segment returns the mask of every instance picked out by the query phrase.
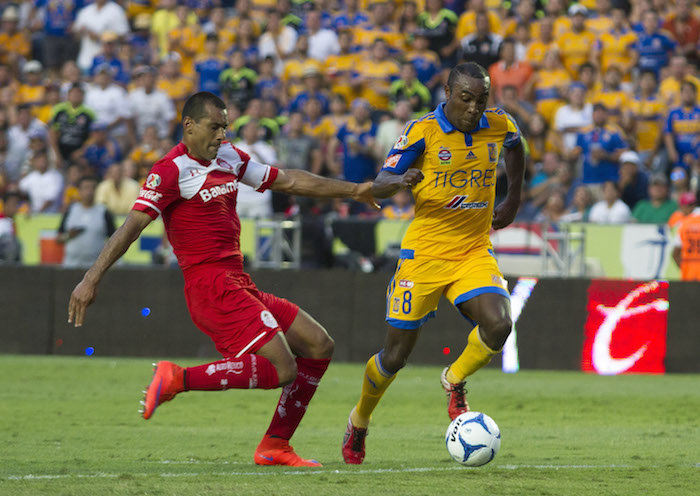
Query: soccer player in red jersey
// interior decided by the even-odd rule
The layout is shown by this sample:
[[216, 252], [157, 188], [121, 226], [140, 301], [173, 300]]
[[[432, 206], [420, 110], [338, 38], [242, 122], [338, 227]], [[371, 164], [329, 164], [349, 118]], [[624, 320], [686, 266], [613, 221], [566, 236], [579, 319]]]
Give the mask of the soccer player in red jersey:
[[299, 170], [282, 170], [256, 162], [224, 140], [228, 119], [224, 102], [211, 93], [201, 92], [190, 97], [184, 106], [182, 121], [184, 135], [182, 141], [154, 165], [127, 219], [108, 241], [94, 264], [86, 273], [71, 295], [68, 321], [80, 326], [84, 323], [86, 308], [95, 300], [98, 284], [109, 267], [120, 258], [150, 222], [162, 214], [168, 237], [185, 276], [185, 297], [193, 322], [212, 339], [224, 360], [185, 369], [167, 361], [158, 362], [144, 401], [143, 417], [148, 420], [160, 404], [185, 391], [284, 387], [269, 428], [255, 453], [255, 463], [262, 465], [321, 466], [316, 460], [305, 460], [296, 454], [289, 443], [330, 361], [334, 345], [324, 328], [306, 313], [287, 300], [259, 291], [245, 272], [239, 246], [240, 222], [235, 209], [238, 185], [240, 181], [261, 192], [268, 189], [295, 195], [350, 198], [376, 206], [370, 192], [371, 183], [357, 184], [324, 178]]

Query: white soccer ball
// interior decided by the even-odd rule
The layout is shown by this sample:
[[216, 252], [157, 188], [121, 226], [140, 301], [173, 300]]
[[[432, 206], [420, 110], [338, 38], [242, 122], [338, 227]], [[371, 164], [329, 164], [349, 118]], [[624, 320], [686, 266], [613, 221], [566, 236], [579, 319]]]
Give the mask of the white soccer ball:
[[481, 466], [490, 462], [499, 451], [501, 440], [500, 430], [494, 420], [485, 413], [471, 411], [462, 414], [455, 418], [448, 427], [446, 434], [446, 446], [449, 453], [457, 462], [466, 466]]

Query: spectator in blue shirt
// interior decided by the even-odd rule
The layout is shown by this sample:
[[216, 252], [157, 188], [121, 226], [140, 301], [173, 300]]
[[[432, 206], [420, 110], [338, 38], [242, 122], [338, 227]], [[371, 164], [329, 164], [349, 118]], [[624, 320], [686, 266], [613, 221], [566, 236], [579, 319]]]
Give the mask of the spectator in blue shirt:
[[92, 67], [90, 73], [94, 77], [97, 73], [99, 68], [104, 65], [108, 65], [112, 70], [114, 77], [114, 81], [122, 86], [126, 86], [130, 81], [130, 77], [124, 68], [124, 63], [119, 58], [117, 54], [117, 44], [119, 37], [115, 32], [107, 31], [102, 34], [100, 38], [102, 43], [102, 48], [101, 53], [96, 56], [93, 60]]
[[122, 160], [122, 154], [121, 149], [117, 141], [109, 136], [108, 131], [108, 127], [106, 123], [97, 121], [90, 125], [91, 135], [82, 152], [78, 152], [77, 160], [90, 168], [92, 173], [102, 178], [109, 167], [113, 164]]
[[195, 68], [198, 78], [198, 91], [205, 91], [210, 92], [221, 97], [219, 82], [220, 74], [228, 67], [224, 58], [218, 55], [219, 51], [218, 37], [216, 33], [209, 33], [206, 37], [204, 48], [204, 55], [195, 63]]
[[692, 163], [700, 159], [698, 152], [700, 145], [700, 107], [697, 103], [697, 95], [698, 89], [692, 81], [684, 81], [681, 86], [681, 105], [671, 110], [667, 119], [664, 131], [664, 138], [671, 167], [679, 166], [689, 170]]
[[259, 70], [259, 77], [255, 87], [256, 97], [265, 100], [274, 100], [277, 105], [284, 99], [284, 89], [281, 80], [276, 76], [274, 71], [275, 67], [275, 60], [273, 56], [268, 56], [260, 62]]
[[668, 64], [670, 56], [677, 47], [677, 43], [659, 28], [659, 15], [653, 10], [649, 10], [643, 14], [642, 23], [643, 31], [638, 32], [638, 41], [633, 45], [633, 49], [637, 51], [639, 55], [637, 67], [640, 71], [650, 70], [656, 73], [658, 79], [661, 69]]
[[336, 137], [336, 142], [331, 145], [331, 149], [335, 149], [338, 141], [342, 146], [343, 150], [342, 157], [342, 165], [334, 164], [333, 169], [347, 181], [359, 183], [375, 178], [377, 171], [377, 164], [372, 154], [376, 133], [376, 126], [370, 119], [371, 106], [366, 99], [357, 99], [352, 103], [351, 117], [339, 130]]
[[75, 59], [80, 45], [70, 34], [70, 28], [75, 20], [77, 13], [86, 3], [82, 0], [33, 0], [34, 9], [42, 11], [44, 24], [43, 29], [43, 37], [41, 42], [42, 52], [42, 62], [47, 69], [58, 70], [66, 61]]
[[354, 27], [369, 21], [368, 15], [358, 9], [359, 0], [345, 0], [343, 3], [345, 8], [333, 18], [333, 28], [336, 32]]
[[320, 101], [322, 106], [322, 113], [325, 115], [329, 113], [330, 100], [322, 90], [323, 77], [319, 69], [314, 66], [310, 66], [303, 69], [302, 80], [304, 88], [291, 102], [289, 109], [290, 113], [302, 111], [306, 102], [312, 97]]
[[[612, 181], [617, 182], [619, 178], [619, 165], [618, 161], [623, 151], [629, 148], [622, 136], [621, 131], [618, 127], [608, 124], [608, 111], [606, 106], [600, 103], [596, 103], [593, 108], [593, 124], [582, 129], [577, 136], [576, 146], [573, 150], [573, 158], [581, 155], [583, 163], [583, 184], [601, 186], [605, 181]], [[600, 191], [593, 191], [595, 196], [599, 196]]]

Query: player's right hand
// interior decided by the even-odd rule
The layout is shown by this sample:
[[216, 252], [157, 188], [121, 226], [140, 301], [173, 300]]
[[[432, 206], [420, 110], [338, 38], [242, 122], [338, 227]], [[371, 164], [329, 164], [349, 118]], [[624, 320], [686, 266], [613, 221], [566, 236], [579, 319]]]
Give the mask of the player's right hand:
[[75, 327], [79, 327], [83, 324], [85, 316], [86, 308], [95, 300], [97, 292], [97, 286], [83, 279], [75, 288], [71, 295], [68, 311], [68, 323], [74, 323]]
[[413, 168], [409, 168], [401, 177], [401, 187], [409, 189], [416, 185], [424, 179], [423, 173], [418, 169]]

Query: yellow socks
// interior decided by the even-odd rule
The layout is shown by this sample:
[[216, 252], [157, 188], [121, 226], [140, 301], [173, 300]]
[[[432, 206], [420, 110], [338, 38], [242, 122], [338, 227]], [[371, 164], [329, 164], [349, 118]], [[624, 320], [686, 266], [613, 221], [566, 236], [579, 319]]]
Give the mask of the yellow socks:
[[449, 368], [446, 377], [449, 382], [455, 384], [463, 382], [467, 376], [471, 375], [489, 363], [494, 355], [496, 355], [501, 350], [495, 351], [488, 347], [483, 341], [479, 333], [479, 327], [476, 325], [469, 335], [467, 345], [462, 353], [457, 359]]
[[386, 390], [396, 376], [396, 374], [391, 374], [382, 367], [381, 362], [382, 350], [369, 359], [366, 366], [361, 395], [360, 399], [358, 403], [351, 413], [351, 422], [356, 427], [363, 428], [367, 428], [369, 424], [371, 415]]

